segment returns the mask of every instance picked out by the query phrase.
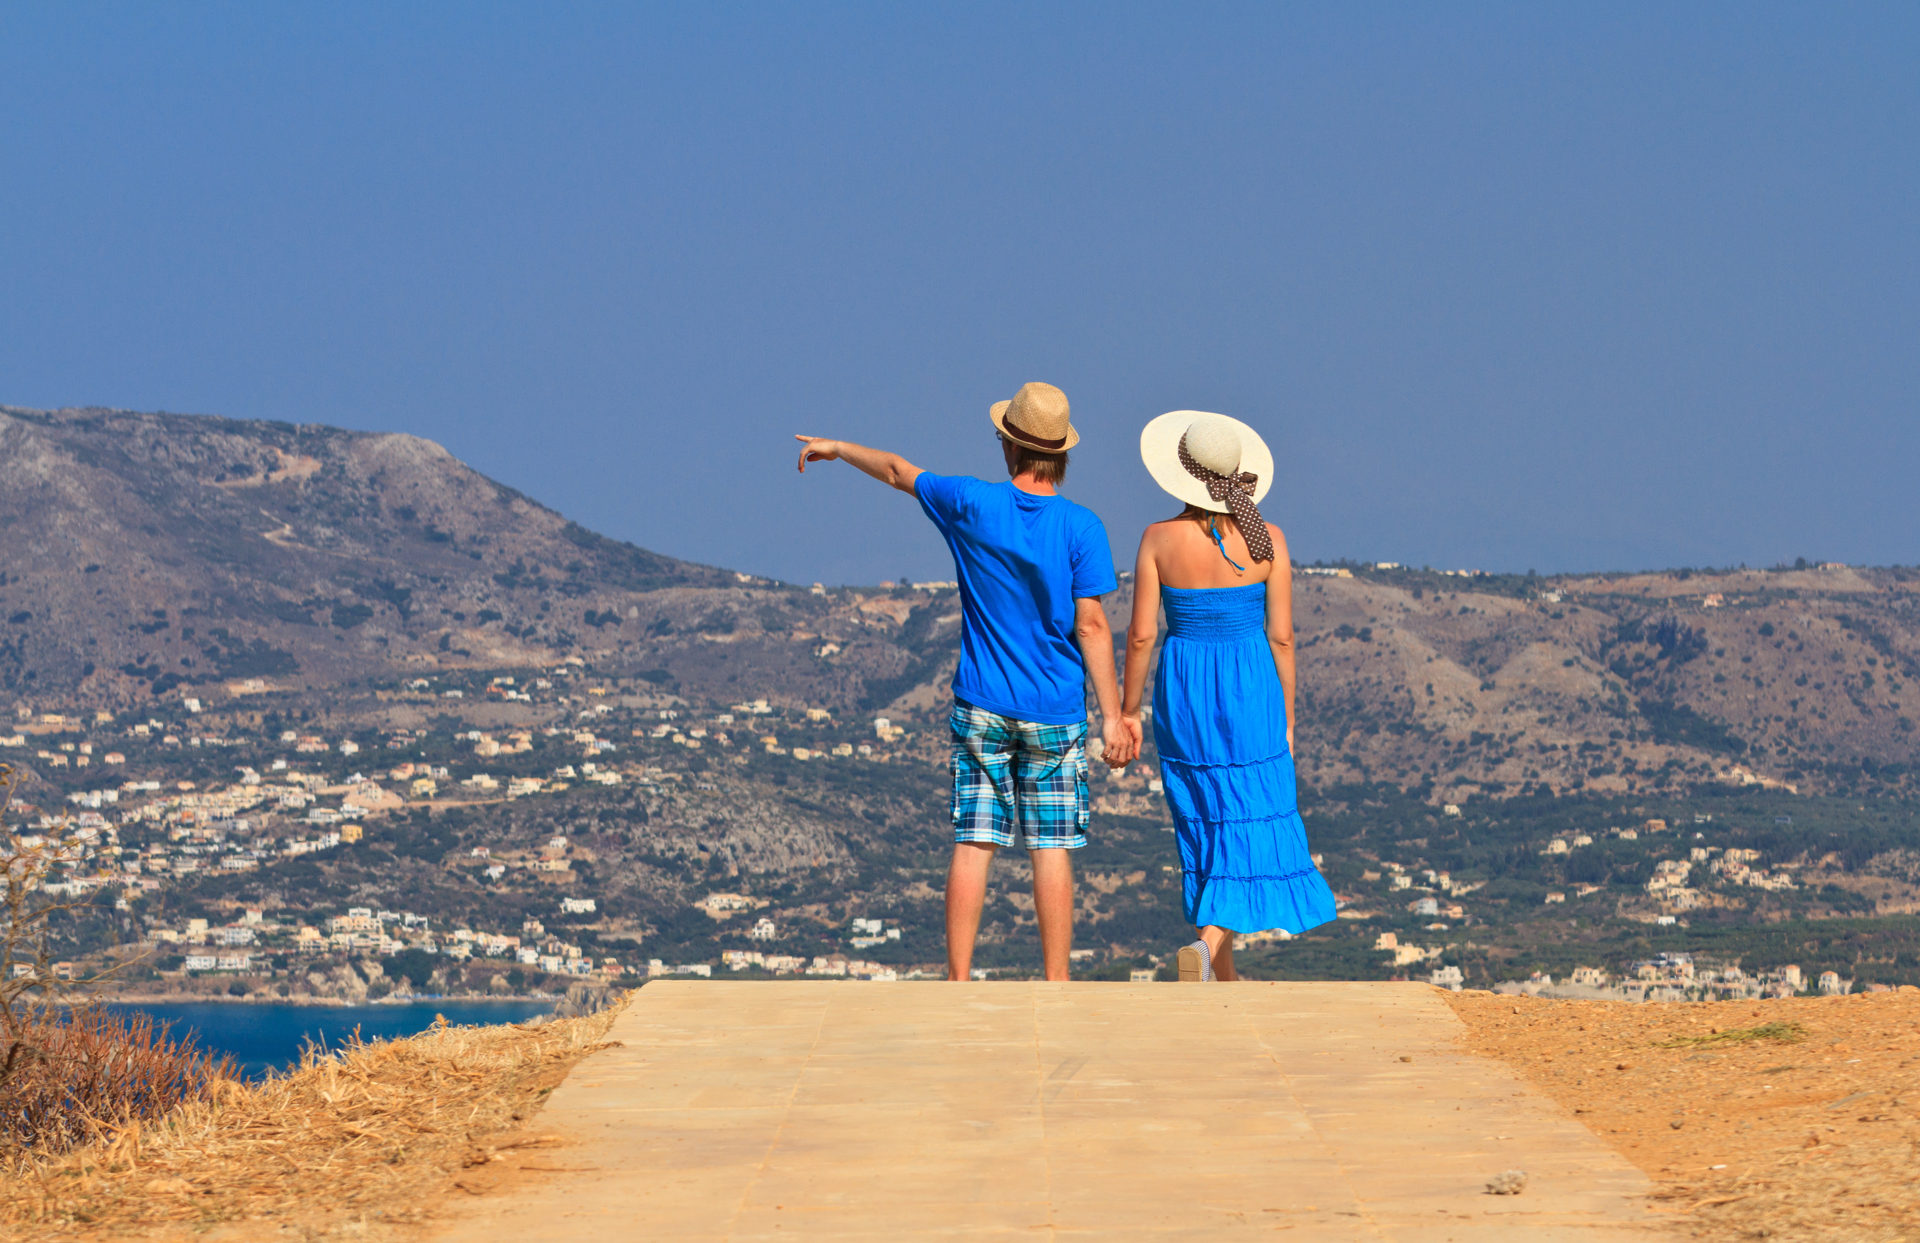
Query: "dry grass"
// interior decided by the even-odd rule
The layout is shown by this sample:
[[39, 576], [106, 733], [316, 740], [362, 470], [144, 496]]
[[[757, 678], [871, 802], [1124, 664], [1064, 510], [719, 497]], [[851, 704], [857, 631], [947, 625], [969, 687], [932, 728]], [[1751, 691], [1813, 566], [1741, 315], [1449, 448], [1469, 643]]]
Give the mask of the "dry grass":
[[1805, 1039], [1805, 1029], [1794, 1022], [1776, 1021], [1749, 1027], [1712, 1031], [1708, 1033], [1678, 1036], [1654, 1042], [1654, 1047], [1663, 1048], [1695, 1047], [1723, 1043], [1735, 1043], [1760, 1040], [1770, 1040], [1786, 1043], [1798, 1043]]
[[158, 1121], [112, 1127], [100, 1140], [0, 1181], [0, 1235], [50, 1240], [125, 1234], [259, 1237], [271, 1231], [312, 1240], [343, 1232], [367, 1239], [420, 1218], [426, 1205], [461, 1169], [490, 1160], [501, 1135], [530, 1114], [577, 1061], [601, 1042], [617, 1010], [532, 1027], [438, 1027], [411, 1039], [350, 1046], [334, 1055], [308, 1055], [298, 1067], [254, 1086], [221, 1081], [206, 1101], [185, 1105]]
[[1920, 989], [1889, 993], [1815, 999], [1703, 1003], [1571, 1002], [1477, 993], [1449, 994], [1454, 1010], [1469, 1027], [1471, 1047], [1506, 1061], [1656, 1180], [1658, 1199], [1695, 1238], [1726, 1241], [1768, 1238], [1840, 1243], [1891, 1243], [1920, 1237]]
[[93, 1007], [60, 1012], [42, 1008], [18, 1014], [11, 1050], [16, 1054], [10, 1074], [0, 1079], [0, 1171], [17, 1171], [93, 1141], [106, 1129], [159, 1119], [185, 1104], [205, 1098], [221, 1082], [239, 1078], [230, 1058], [215, 1058], [197, 1049], [191, 1039], [176, 1041], [147, 1015], [120, 1016]]

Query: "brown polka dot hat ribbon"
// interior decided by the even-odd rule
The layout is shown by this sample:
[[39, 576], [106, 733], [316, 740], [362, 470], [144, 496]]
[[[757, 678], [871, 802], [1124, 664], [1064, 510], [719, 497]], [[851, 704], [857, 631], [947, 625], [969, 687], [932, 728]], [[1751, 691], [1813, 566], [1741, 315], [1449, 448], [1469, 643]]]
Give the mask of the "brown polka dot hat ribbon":
[[1268, 528], [1251, 494], [1260, 481], [1255, 473], [1241, 471], [1226, 476], [1200, 464], [1190, 455], [1184, 435], [1178, 446], [1179, 461], [1187, 473], [1203, 483], [1212, 499], [1226, 504], [1236, 521], [1254, 562], [1265, 562], [1274, 560], [1274, 552]]

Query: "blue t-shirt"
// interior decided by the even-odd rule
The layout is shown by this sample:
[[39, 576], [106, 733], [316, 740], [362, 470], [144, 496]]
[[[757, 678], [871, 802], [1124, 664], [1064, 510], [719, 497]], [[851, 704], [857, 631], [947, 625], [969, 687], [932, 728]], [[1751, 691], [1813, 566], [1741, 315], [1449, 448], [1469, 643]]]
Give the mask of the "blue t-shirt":
[[962, 650], [952, 689], [960, 701], [1009, 717], [1044, 724], [1071, 724], [1086, 720], [1084, 661], [1074, 635], [1075, 599], [1110, 593], [1117, 585], [1105, 527], [1093, 512], [1063, 497], [1031, 495], [1011, 485], [923, 472], [914, 487], [927, 515], [940, 528], [954, 556], [962, 604]]

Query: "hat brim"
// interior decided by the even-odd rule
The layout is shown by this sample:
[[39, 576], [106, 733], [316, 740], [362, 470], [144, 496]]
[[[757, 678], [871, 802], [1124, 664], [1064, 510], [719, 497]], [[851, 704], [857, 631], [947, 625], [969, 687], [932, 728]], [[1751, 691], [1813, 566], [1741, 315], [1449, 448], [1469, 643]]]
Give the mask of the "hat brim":
[[991, 404], [990, 420], [1002, 436], [1037, 452], [1048, 453], [1064, 453], [1076, 446], [1080, 440], [1077, 430], [1069, 423], [1064, 445], [1050, 447], [1036, 443], [1021, 431], [1006, 424], [1006, 414], [1012, 403], [1008, 399]]
[[1226, 503], [1212, 498], [1203, 482], [1188, 473], [1179, 461], [1179, 445], [1192, 423], [1202, 417], [1223, 419], [1234, 427], [1240, 436], [1241, 450], [1240, 470], [1257, 476], [1252, 498], [1257, 503], [1268, 494], [1273, 482], [1274, 464], [1272, 453], [1263, 438], [1248, 425], [1232, 417], [1182, 409], [1164, 414], [1150, 421], [1141, 431], [1140, 448], [1143, 462], [1156, 483], [1175, 498], [1207, 511], [1225, 513], [1229, 511]]

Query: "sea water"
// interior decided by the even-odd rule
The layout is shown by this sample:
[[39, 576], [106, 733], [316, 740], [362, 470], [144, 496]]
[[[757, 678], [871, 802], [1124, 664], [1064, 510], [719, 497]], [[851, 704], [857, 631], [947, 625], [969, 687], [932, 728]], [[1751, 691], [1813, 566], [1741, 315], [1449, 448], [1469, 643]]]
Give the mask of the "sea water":
[[431, 1026], [439, 1014], [451, 1025], [479, 1025], [518, 1022], [552, 1010], [552, 1001], [463, 1001], [449, 1000], [352, 1006], [324, 1006], [266, 1003], [158, 1003], [109, 1006], [117, 1012], [144, 1012], [158, 1024], [166, 1023], [177, 1040], [192, 1034], [203, 1051], [231, 1055], [246, 1076], [254, 1079], [296, 1063], [307, 1043], [335, 1049], [357, 1030], [362, 1040], [391, 1039], [417, 1034]]

